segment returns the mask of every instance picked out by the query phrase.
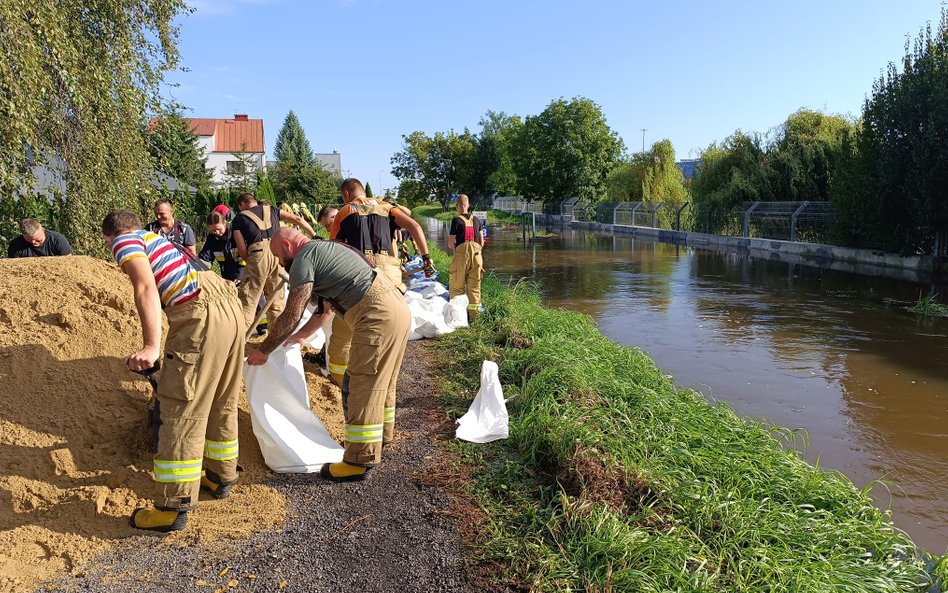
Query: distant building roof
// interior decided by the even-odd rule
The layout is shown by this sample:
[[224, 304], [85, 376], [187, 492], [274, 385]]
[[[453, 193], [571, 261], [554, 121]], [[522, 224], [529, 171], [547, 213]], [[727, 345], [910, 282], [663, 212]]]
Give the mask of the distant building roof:
[[189, 122], [194, 133], [200, 136], [214, 136], [214, 152], [240, 152], [265, 153], [263, 119], [249, 119], [246, 114], [237, 114], [231, 119], [207, 118], [186, 118]]
[[675, 163], [681, 171], [684, 179], [689, 180], [694, 176], [696, 169], [701, 163], [701, 159], [683, 159]]

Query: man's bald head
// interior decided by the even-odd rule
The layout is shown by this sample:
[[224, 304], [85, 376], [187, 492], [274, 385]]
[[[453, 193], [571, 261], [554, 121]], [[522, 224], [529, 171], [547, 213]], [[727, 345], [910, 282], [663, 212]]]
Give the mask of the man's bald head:
[[291, 266], [293, 260], [300, 249], [309, 242], [308, 238], [296, 228], [288, 227], [280, 227], [270, 239], [269, 247], [271, 251], [278, 259], [283, 267], [287, 269]]

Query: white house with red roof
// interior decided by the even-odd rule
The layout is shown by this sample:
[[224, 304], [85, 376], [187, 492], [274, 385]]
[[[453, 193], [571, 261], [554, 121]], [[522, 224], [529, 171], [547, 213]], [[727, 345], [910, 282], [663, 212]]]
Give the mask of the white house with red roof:
[[198, 145], [202, 147], [207, 158], [206, 167], [211, 174], [212, 184], [223, 185], [226, 180], [225, 176], [227, 172], [238, 173], [242, 163], [236, 154], [251, 158], [259, 170], [266, 170], [266, 163], [263, 119], [250, 119], [247, 114], [237, 114], [231, 119], [205, 118], [186, 118], [191, 125], [192, 130], [199, 138]]

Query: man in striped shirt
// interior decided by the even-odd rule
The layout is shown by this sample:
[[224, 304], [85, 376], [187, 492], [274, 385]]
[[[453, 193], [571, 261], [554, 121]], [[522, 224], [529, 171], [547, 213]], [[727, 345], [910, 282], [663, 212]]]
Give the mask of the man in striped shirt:
[[161, 422], [154, 464], [155, 479], [159, 486], [154, 508], [137, 508], [129, 519], [133, 527], [162, 532], [184, 529], [188, 514], [197, 504], [200, 488], [204, 487], [216, 498], [226, 497], [237, 478], [237, 401], [239, 395], [244, 347], [242, 314], [234, 286], [211, 272], [196, 272], [187, 259], [169, 242], [155, 233], [143, 230], [138, 216], [128, 211], [114, 211], [106, 216], [102, 224], [102, 234], [112, 247], [114, 258], [133, 283], [136, 307], [142, 324], [143, 348], [127, 357], [126, 366], [135, 373], [153, 367], [160, 355], [163, 309], [169, 325], [162, 370], [157, 387]]

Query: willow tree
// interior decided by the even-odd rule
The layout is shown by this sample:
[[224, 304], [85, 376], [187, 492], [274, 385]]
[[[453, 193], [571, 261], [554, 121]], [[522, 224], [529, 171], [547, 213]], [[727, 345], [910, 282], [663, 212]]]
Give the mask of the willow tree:
[[178, 30], [173, 19], [188, 10], [182, 0], [102, 0], [92, 3], [82, 0], [3, 0], [0, 4], [0, 200], [11, 200], [17, 195], [32, 193], [35, 188], [29, 153], [39, 162], [60, 169], [65, 181], [65, 231], [78, 251], [99, 253], [104, 249], [97, 230], [103, 214], [113, 207], [139, 208], [153, 168], [141, 131], [147, 123], [145, 114], [158, 112], [162, 102], [159, 92], [164, 73], [176, 66]]

